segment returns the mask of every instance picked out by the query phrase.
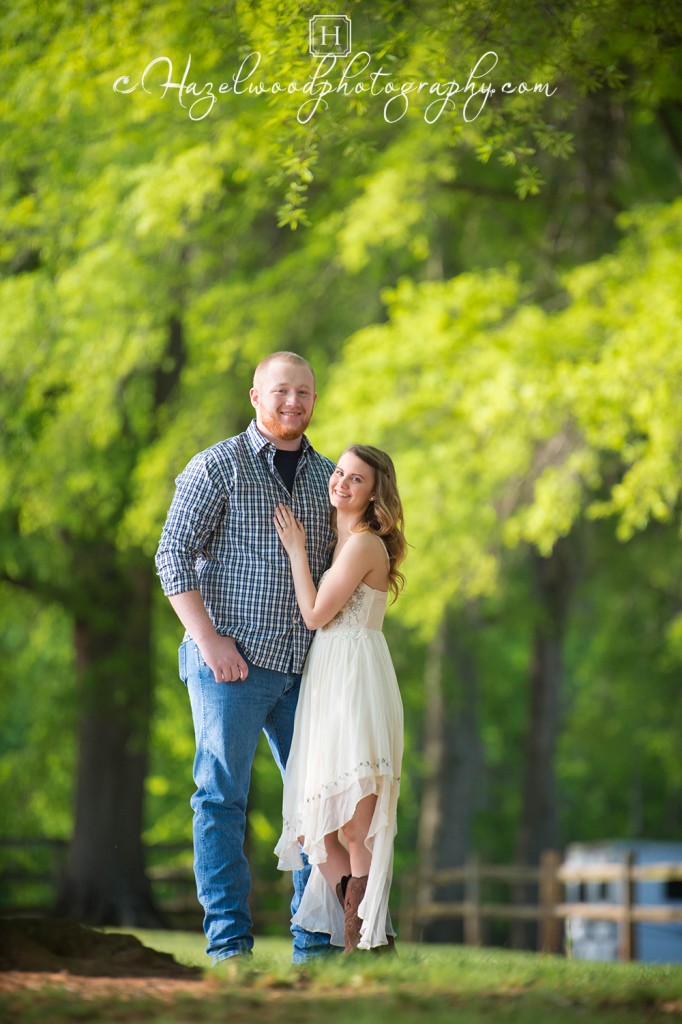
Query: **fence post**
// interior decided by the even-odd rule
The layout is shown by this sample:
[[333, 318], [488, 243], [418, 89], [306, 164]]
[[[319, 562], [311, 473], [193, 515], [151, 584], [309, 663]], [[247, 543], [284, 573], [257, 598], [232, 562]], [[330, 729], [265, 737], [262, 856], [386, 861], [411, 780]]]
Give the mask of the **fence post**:
[[632, 870], [634, 859], [632, 851], [627, 850], [624, 857], [622, 881], [622, 917], [618, 927], [618, 951], [619, 959], [629, 961], [635, 959], [635, 948], [634, 925], [632, 911], [634, 900], [634, 884]]
[[561, 902], [562, 886], [557, 874], [561, 864], [561, 854], [555, 850], [546, 850], [541, 853], [540, 866], [539, 885], [540, 921], [538, 946], [540, 951], [546, 953], [557, 953], [561, 951], [562, 945], [562, 923], [555, 913], [557, 905]]
[[480, 875], [480, 858], [476, 855], [472, 855], [467, 860], [465, 866], [465, 902], [464, 935], [465, 944], [475, 946], [482, 946]]
[[416, 942], [418, 937], [416, 925], [418, 886], [416, 873], [403, 876], [401, 887], [400, 911], [399, 924], [403, 939], [409, 942]]

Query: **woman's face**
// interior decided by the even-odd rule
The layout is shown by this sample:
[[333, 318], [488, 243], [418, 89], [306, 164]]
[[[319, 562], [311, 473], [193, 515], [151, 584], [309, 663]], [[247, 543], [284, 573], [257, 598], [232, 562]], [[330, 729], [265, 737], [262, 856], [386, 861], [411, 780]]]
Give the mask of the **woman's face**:
[[330, 478], [329, 485], [329, 495], [332, 506], [336, 508], [338, 512], [355, 514], [359, 516], [363, 514], [374, 494], [375, 478], [375, 470], [352, 452], [345, 452], [340, 458]]

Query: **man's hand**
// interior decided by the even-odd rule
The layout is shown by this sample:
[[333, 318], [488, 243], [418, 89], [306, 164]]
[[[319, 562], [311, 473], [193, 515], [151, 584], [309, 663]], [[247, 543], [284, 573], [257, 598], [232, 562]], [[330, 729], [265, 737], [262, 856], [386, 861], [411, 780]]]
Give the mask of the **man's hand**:
[[217, 682], [228, 682], [244, 680], [248, 674], [248, 665], [238, 652], [234, 638], [217, 634], [198, 590], [193, 590], [171, 595], [169, 599], [178, 617], [198, 647], [204, 661], [212, 670]]
[[216, 635], [206, 639], [201, 643], [197, 643], [203, 659], [213, 672], [217, 682], [238, 682], [247, 678], [248, 674], [248, 665], [237, 649], [235, 641], [232, 637]]

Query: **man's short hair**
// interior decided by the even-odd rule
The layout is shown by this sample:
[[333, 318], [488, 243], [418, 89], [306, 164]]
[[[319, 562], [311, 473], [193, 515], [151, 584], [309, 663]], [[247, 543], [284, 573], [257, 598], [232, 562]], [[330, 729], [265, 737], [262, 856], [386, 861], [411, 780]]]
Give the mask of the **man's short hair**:
[[257, 379], [259, 375], [271, 362], [278, 361], [290, 362], [306, 368], [312, 376], [314, 386], [316, 382], [315, 373], [312, 366], [308, 360], [298, 354], [291, 351], [279, 351], [270, 354], [260, 361], [255, 370], [253, 381], [253, 386], [257, 387]]

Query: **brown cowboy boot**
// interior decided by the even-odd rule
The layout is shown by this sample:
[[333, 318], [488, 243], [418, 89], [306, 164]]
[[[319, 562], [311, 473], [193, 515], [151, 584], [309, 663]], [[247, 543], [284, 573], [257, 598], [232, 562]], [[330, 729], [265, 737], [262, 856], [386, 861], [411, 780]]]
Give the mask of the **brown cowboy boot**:
[[360, 877], [351, 876], [346, 886], [344, 905], [344, 937], [345, 941], [344, 954], [352, 953], [357, 947], [360, 940], [360, 932], [362, 921], [358, 914], [358, 908], [364, 897], [367, 885], [368, 875]]
[[349, 881], [352, 876], [350, 873], [349, 875], [343, 876], [335, 888], [337, 897], [342, 908], [345, 908], [345, 899], [346, 889]]

